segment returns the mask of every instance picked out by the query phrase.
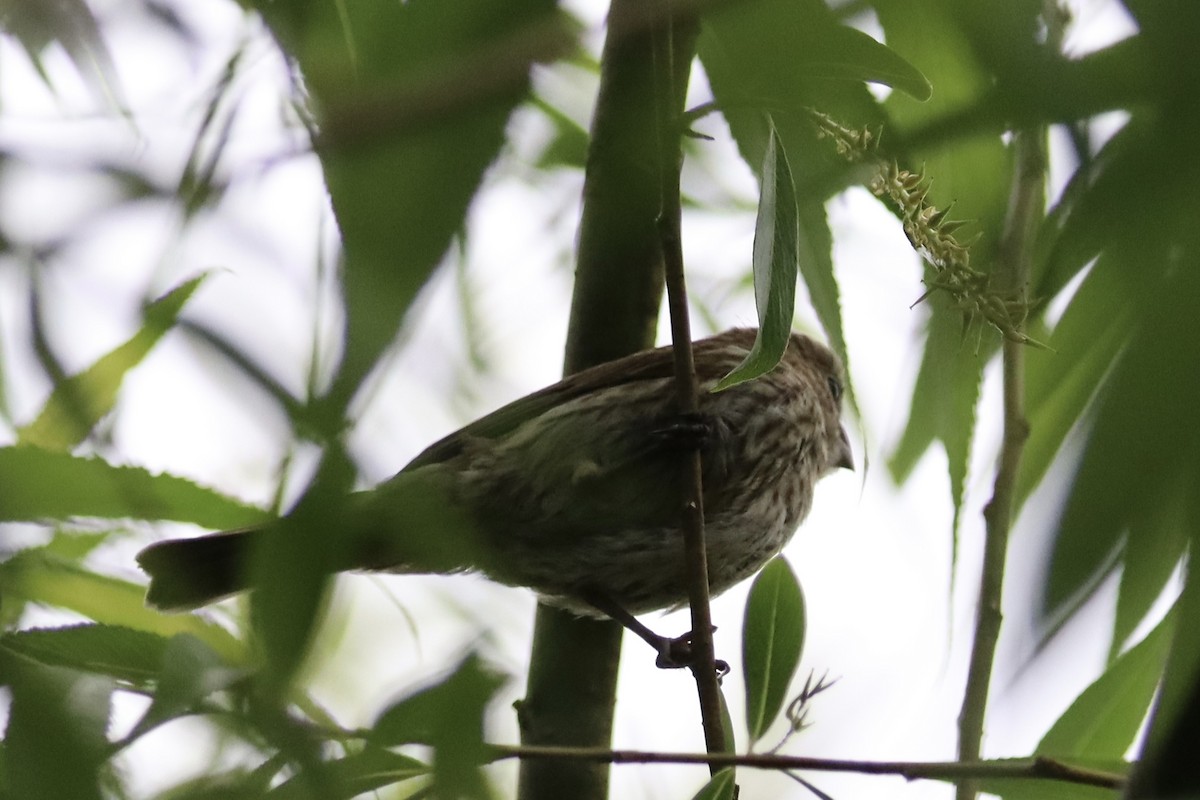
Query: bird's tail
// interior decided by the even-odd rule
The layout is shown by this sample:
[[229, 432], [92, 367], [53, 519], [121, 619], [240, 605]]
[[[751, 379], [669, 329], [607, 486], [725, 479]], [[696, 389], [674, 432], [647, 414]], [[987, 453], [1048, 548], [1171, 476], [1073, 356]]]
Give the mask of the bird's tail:
[[[330, 573], [347, 570], [386, 571], [406, 573], [447, 573], [488, 567], [474, 517], [464, 505], [453, 500], [453, 473], [435, 464], [424, 469], [402, 472], [373, 490], [352, 495], [336, 515], [336, 523], [329, 526], [330, 546], [324, 549], [325, 567]], [[253, 559], [261, 536], [270, 534], [259, 526], [187, 539], [161, 541], [144, 549], [136, 558], [141, 568], [151, 577], [146, 603], [164, 611], [190, 610], [251, 588]]]
[[248, 588], [247, 566], [253, 537], [258, 529], [249, 528], [193, 538], [162, 541], [146, 548], [137, 555], [138, 565], [151, 577], [146, 599], [149, 605], [165, 611], [179, 611], [197, 608]]

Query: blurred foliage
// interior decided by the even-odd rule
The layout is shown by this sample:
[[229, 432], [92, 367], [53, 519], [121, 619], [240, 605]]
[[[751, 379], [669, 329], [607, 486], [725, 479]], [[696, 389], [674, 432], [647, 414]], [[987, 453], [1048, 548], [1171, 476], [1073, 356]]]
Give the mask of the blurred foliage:
[[[32, 291], [28, 347], [47, 384], [42, 410], [27, 421], [11, 419], [14, 373], [0, 364], [0, 405], [9, 435], [0, 452], [0, 524], [35, 523], [47, 529], [41, 546], [0, 552], [0, 681], [9, 701], [0, 768], [0, 799], [125, 797], [115, 760], [129, 744], [173, 719], [201, 714], [245, 746], [243, 762], [172, 789], [169, 798], [347, 797], [389, 786], [446, 797], [493, 797], [478, 768], [487, 760], [482, 721], [501, 679], [470, 653], [441, 681], [396, 701], [366, 730], [343, 729], [310, 697], [302, 675], [324, 612], [323, 535], [355, 473], [342, 445], [352, 403], [385, 360], [407, 311], [460, 233], [486, 171], [506, 157], [513, 111], [539, 109], [556, 132], [531, 170], [579, 169], [587, 135], [569, 114], [529, 88], [532, 65], [578, 56], [578, 25], [547, 0], [377, 0], [329, 2], [243, 2], [248, 16], [262, 19], [296, 73], [289, 120], [319, 156], [344, 246], [338, 279], [344, 321], [337, 370], [296, 397], [271, 378], [273, 368], [225, 342], [229, 362], [278, 401], [298, 438], [317, 442], [326, 456], [291, 518], [290, 539], [264, 548], [266, 584], [249, 617], [221, 625], [198, 616], [165, 617], [142, 607], [140, 586], [96, 571], [93, 552], [126, 536], [130, 521], [176, 520], [218, 529], [259, 522], [265, 514], [185, 478], [121, 464], [104, 435], [124, 383], [164, 337], [190, 327], [186, 305], [201, 279], [182, 275], [148, 282], [140, 322], [123, 344], [73, 375], [65, 374], [37, 313], [49, 290]], [[1026, 504], [1048, 476], [1065, 476], [1067, 492], [1047, 568], [1041, 617], [1047, 637], [1075, 615], [1104, 579], [1120, 572], [1109, 667], [1044, 735], [1037, 754], [1119, 769], [1160, 686], [1139, 797], [1162, 785], [1196, 795], [1173, 739], [1187, 727], [1200, 668], [1199, 582], [1186, 562], [1200, 535], [1200, 342], [1191, 319], [1200, 297], [1200, 162], [1194, 155], [1200, 61], [1193, 53], [1200, 6], [1190, 0], [1125, 0], [1133, 35], [1081, 56], [1046, 51], [1044, 13], [1062, 13], [1033, 1], [877, 0], [843, 7], [810, 0], [717, 3], [702, 15], [701, 63], [741, 155], [778, 197], [795, 203], [795, 241], [784, 242], [834, 348], [847, 355], [824, 202], [873, 176], [839, 154], [812, 112], [851, 131], [878, 132], [873, 154], [898, 174], [920, 175], [921, 202], [953, 214], [985, 293], [1012, 179], [1007, 132], [1043, 123], [1074, 149], [1061, 158], [1069, 177], [1038, 230], [1026, 325], [1047, 349], [1029, 349], [1026, 395], [1030, 432], [1017, 493]], [[935, 442], [945, 450], [956, 520], [967, 484], [982, 376], [1001, 336], [939, 287], [936, 262], [926, 267], [928, 328], [906, 430], [889, 459], [891, 473], [902, 482]], [[64, 53], [94, 100], [110, 114], [128, 114], [103, 15], [82, 0], [3, 0], [0, 23], [43, 81], [54, 87], [49, 60]], [[115, 208], [157, 198], [192, 220], [222, 200], [225, 179], [218, 168], [231, 130], [222, 107], [245, 64], [235, 56], [217, 82], [185, 172], [176, 180], [101, 157], [78, 172], [107, 180]], [[762, 680], [748, 680], [751, 740], [778, 716], [799, 655], [803, 605], [777, 565], [752, 592], [747, 625], [784, 649], [747, 657]], [[70, 232], [39, 239], [0, 219], [5, 256], [34, 270], [70, 243]], [[161, 0], [136, 3], [143, 22], [171, 32], [179, 48], [193, 47], [186, 18]], [[120, 742], [109, 728], [117, 692], [151, 698], [141, 718]], [[1087, 797], [1098, 792], [1016, 782], [988, 786], [1007, 797]], [[25, 623], [34, 606], [69, 611], [84, 622], [39, 630]], [[1181, 563], [1186, 604], [1161, 619], [1148, 618], [1157, 600], [1177, 594]], [[887, 47], [845, 23], [851, 11], [875, 16]], [[33, 156], [3, 143], [0, 178]], [[730, 783], [723, 773], [698, 796], [726, 796]], [[883, 101], [866, 89], [867, 81], [894, 87]]]

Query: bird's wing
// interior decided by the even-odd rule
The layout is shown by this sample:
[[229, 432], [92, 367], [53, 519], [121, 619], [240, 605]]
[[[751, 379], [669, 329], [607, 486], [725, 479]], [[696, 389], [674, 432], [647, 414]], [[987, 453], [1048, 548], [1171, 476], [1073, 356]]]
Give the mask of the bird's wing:
[[[601, 389], [671, 377], [675, 373], [671, 346], [640, 352], [578, 372], [552, 385], [514, 401], [475, 421], [429, 446], [406, 466], [406, 470], [449, 460], [460, 455], [472, 440], [495, 439], [505, 436], [527, 421], [543, 415], [569, 401]], [[695, 343], [700, 381], [721, 377], [705, 374], [705, 361], [701, 357], [705, 351], [734, 344], [748, 351], [754, 337], [753, 329], [735, 329]]]

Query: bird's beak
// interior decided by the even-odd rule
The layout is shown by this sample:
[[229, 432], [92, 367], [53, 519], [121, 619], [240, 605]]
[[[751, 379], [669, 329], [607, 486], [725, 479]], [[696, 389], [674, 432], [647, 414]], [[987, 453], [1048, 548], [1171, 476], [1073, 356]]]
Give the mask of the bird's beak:
[[854, 470], [854, 461], [847, 433], [843, 425], [839, 430], [839, 438], [838, 447], [834, 454], [834, 464], [838, 467]]

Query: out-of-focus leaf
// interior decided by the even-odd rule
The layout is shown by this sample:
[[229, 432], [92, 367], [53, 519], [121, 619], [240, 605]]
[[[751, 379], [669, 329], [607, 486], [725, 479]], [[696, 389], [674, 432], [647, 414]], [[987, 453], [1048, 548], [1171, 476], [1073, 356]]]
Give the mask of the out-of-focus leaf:
[[713, 391], [719, 391], [760, 376], [774, 368], [782, 358], [790, 339], [795, 303], [795, 292], [800, 254], [798, 212], [793, 178], [782, 143], [772, 122], [771, 133], [761, 172], [762, 187], [755, 230], [752, 264], [759, 326], [751, 350], [739, 365], [716, 384]]
[[703, 788], [693, 796], [693, 800], [733, 800], [736, 788], [734, 768], [728, 767], [717, 772]]
[[174, 324], [184, 305], [207, 275], [200, 275], [182, 284], [146, 307], [142, 326], [134, 336], [98, 360], [86, 370], [69, 378], [55, 387], [36, 419], [18, 431], [18, 444], [40, 447], [49, 450], [68, 450], [81, 442], [101, 419], [112, 410], [120, 387], [127, 373], [139, 364]]
[[125, 518], [190, 522], [212, 529], [227, 529], [247, 526], [263, 520], [267, 516], [262, 510], [244, 504], [182, 478], [165, 474], [156, 475], [139, 467], [115, 466], [95, 457], [80, 457], [33, 447], [0, 447], [0, 483], [5, 489], [0, 495], [0, 521], [30, 521], [78, 517]]
[[537, 98], [535, 104], [554, 126], [555, 134], [553, 138], [539, 156], [537, 163], [538, 169], [545, 170], [561, 167], [583, 169], [586, 163], [587, 150], [589, 138], [588, 131], [562, 111], [543, 99]]
[[98, 98], [115, 108], [123, 107], [122, 91], [113, 62], [94, 15], [85, 0], [4, 0], [0, 5], [0, 26], [19, 41], [42, 80], [53, 90], [53, 86], [42, 64], [41, 53], [51, 42], [57, 42], [68, 55], [76, 69]]
[[[1154, 315], [1147, 315], [1107, 382], [1058, 531], [1046, 587], [1044, 618], [1056, 619], [1081, 588], [1094, 581], [1102, 564], [1094, 556], [1112, 548], [1129, 529], [1153, 530], [1152, 520], [1164, 502], [1170, 502], [1175, 487], [1200, 485], [1200, 339], [1194, 335], [1193, 312], [1200, 295], [1200, 264], [1192, 260], [1199, 251], [1190, 255], [1162, 254], [1168, 260], [1185, 259], [1169, 277], [1159, 283]], [[1147, 392], [1147, 387], [1160, 386], [1164, 376], [1171, 376], [1169, 389]]]
[[0, 595], [6, 604], [12, 599], [43, 604], [70, 610], [107, 625], [121, 626], [165, 637], [187, 632], [195, 636], [233, 663], [244, 663], [247, 658], [244, 646], [222, 627], [195, 615], [165, 615], [147, 608], [144, 603], [144, 587], [88, 571], [77, 564], [37, 550], [22, 552], [0, 565]]
[[[981, 791], [1011, 800], [1117, 800], [1120, 791], [1054, 780], [1034, 780], [1023, 778], [983, 778], [979, 783]], [[1072, 758], [1067, 761], [1070, 766], [1122, 776], [1128, 772], [1129, 764], [1119, 759]], [[1010, 761], [1021, 761], [1026, 759], [997, 759], [987, 762], [1000, 764]]]
[[312, 638], [323, 619], [334, 564], [347, 564], [343, 554], [352, 544], [348, 536], [329, 536], [330, 531], [338, 530], [343, 524], [346, 499], [353, 482], [353, 469], [342, 449], [332, 446], [326, 451], [315, 480], [288, 516], [261, 529], [251, 553], [250, 574], [255, 591], [251, 596], [251, 615], [256, 637], [266, 656], [266, 668], [259, 673], [267, 694], [278, 699], [286, 696], [293, 678], [306, 657]]
[[933, 309], [923, 358], [913, 393], [908, 424], [888, 464], [896, 481], [905, 480], [934, 439], [942, 441], [946, 453], [956, 522], [961, 509], [975, 420], [975, 410], [988, 351], [992, 350], [994, 334], [987, 330], [988, 344], [977, 352], [975, 341], [967, 337], [957, 311], [941, 296], [934, 294], [925, 303]]
[[806, 622], [803, 595], [796, 577], [785, 559], [776, 556], [762, 571], [753, 583], [746, 605], [743, 635], [743, 657], [745, 677], [747, 728], [751, 742], [758, 741], [778, 716], [800, 660], [805, 633]]
[[316, 144], [345, 246], [343, 286], [346, 308], [347, 339], [342, 364], [332, 391], [332, 409], [339, 415], [397, 332], [401, 318], [463, 224], [464, 215], [486, 169], [502, 147], [508, 115], [526, 95], [531, 63], [560, 57], [574, 47], [574, 34], [551, 0], [361, 0], [351, 3], [282, 3], [259, 0], [254, 3], [302, 71], [318, 117], [321, 134]]
[[1146, 717], [1163, 669], [1175, 621], [1173, 613], [1166, 617], [1139, 643], [1116, 659], [1103, 674], [1084, 690], [1044, 736], [1034, 751], [1039, 754], [1071, 760], [1075, 757], [1119, 759], [1124, 757]]
[[189, 712], [202, 700], [215, 692], [228, 688], [249, 675], [246, 669], [231, 666], [201, 640], [188, 634], [179, 634], [161, 644], [156, 672], [157, 686], [150, 706], [125, 740], [132, 741], [157, 726]]
[[1176, 485], [1173, 492], [1166, 486], [1160, 500], [1152, 507], [1147, 517], [1133, 522], [1125, 541], [1124, 562], [1120, 583], [1110, 651], [1110, 659], [1118, 654], [1126, 641], [1163, 593], [1186, 551], [1187, 545], [1189, 494], [1195, 490], [1191, 484]]
[[101, 770], [106, 758], [108, 746], [106, 735], [114, 686], [109, 679], [64, 668], [40, 664], [14, 652], [0, 648], [0, 681], [8, 685], [12, 697], [5, 737], [4, 768], [7, 785], [13, 796], [26, 800], [101, 800]]
[[[998, 337], [981, 323], [967, 327], [961, 310], [934, 291], [924, 304], [931, 315], [927, 340], [910, 407], [908, 424], [888, 463], [895, 480], [903, 481], [935, 439], [945, 446], [956, 523], [963, 499], [982, 369], [998, 345]], [[954, 5], [932, 0], [909, 2], [887, 0], [876, 5], [889, 45], [908, 57], [929, 79], [935, 88], [930, 102], [919, 104], [895, 93], [885, 102], [894, 122], [890, 129], [902, 143], [909, 132], [976, 103], [992, 86], [992, 77], [972, 48]], [[1010, 157], [998, 136], [984, 132], [935, 149], [904, 154], [905, 161], [929, 179], [927, 202], [944, 211], [953, 206], [953, 217], [972, 222], [959, 236], [962, 241], [978, 236], [970, 248], [970, 264], [986, 273], [994, 262], [1006, 207], [1010, 174]], [[926, 270], [927, 280], [934, 280], [931, 268]], [[922, 293], [914, 286], [914, 299]]]
[[1133, 330], [1135, 319], [1133, 304], [1129, 303], [1130, 282], [1135, 276], [1128, 263], [1107, 254], [1099, 260], [1076, 292], [1054, 331], [1047, 350], [1028, 349], [1026, 353], [1027, 373], [1026, 382], [1027, 416], [1031, 432], [1023, 451], [1016, 491], [1018, 508], [1040, 482], [1068, 435], [1080, 420]]
[[100, 674], [143, 686], [158, 673], [167, 640], [158, 635], [121, 626], [93, 624], [80, 624], [57, 628], [38, 628], [15, 631], [0, 636], [0, 646], [41, 664]]
[[487, 704], [505, 681], [484, 666], [477, 656], [471, 654], [444, 681], [414, 694], [386, 709], [376, 721], [371, 738], [377, 744], [388, 746], [417, 742], [431, 745], [434, 749], [433, 777], [437, 796], [483, 798], [490, 797], [490, 790], [478, 767], [486, 761], [487, 753], [483, 738], [483, 719]]
[[1193, 622], [1200, 617], [1200, 582], [1197, 578], [1195, 555], [1200, 549], [1200, 504], [1193, 495], [1188, 510], [1188, 526], [1191, 554], [1187, 578], [1177, 608], [1179, 619], [1159, 694], [1140, 756], [1126, 795], [1131, 800], [1157, 800], [1171, 797], [1192, 798], [1200, 791], [1200, 763], [1196, 758], [1196, 741], [1200, 734], [1200, 627]]
[[[356, 797], [367, 794], [384, 787], [429, 774], [431, 767], [415, 759], [380, 748], [369, 746], [363, 750], [325, 763], [330, 785], [336, 793], [326, 796], [333, 800]], [[312, 787], [306, 783], [305, 776], [299, 775], [285, 781], [262, 796], [270, 800], [310, 800]], [[438, 798], [454, 796], [437, 794]]]

